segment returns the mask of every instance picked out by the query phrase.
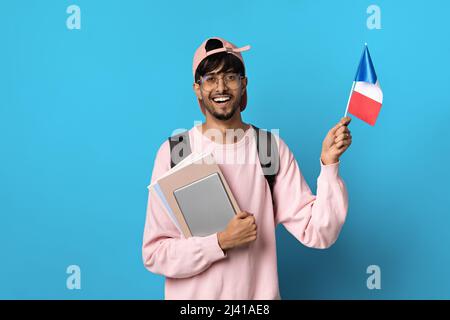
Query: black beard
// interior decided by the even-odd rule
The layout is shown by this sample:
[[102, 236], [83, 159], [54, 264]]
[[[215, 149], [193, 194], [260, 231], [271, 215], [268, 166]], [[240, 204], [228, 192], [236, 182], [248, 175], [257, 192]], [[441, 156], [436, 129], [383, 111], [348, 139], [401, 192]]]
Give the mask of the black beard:
[[226, 114], [216, 113], [213, 106], [210, 107], [204, 104], [204, 106], [215, 118], [219, 120], [224, 121], [231, 119], [234, 115], [239, 107], [238, 106], [240, 104], [240, 100], [238, 104], [237, 102], [237, 106], [235, 104], [235, 107], [228, 113]]
[[238, 108], [233, 108], [232, 111], [227, 114], [220, 114], [215, 112], [214, 110], [210, 110], [210, 112], [216, 119], [224, 121], [231, 119], [235, 113], [237, 109]]

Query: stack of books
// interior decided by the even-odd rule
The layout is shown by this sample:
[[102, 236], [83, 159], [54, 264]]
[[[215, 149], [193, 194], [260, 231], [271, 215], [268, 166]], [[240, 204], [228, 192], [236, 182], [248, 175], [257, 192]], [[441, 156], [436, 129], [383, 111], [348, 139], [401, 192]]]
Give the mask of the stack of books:
[[215, 161], [214, 156], [210, 153], [196, 154], [192, 153], [184, 159], [162, 176], [148, 186], [149, 190], [153, 190], [162, 201], [170, 217], [179, 230], [186, 238], [194, 236], [207, 236], [225, 229], [228, 223], [236, 213], [240, 212], [239, 207], [219, 167]]

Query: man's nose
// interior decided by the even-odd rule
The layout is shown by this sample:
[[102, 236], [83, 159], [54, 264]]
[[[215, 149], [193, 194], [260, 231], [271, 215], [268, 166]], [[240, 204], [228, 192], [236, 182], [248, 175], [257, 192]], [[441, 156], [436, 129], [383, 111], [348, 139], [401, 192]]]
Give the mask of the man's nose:
[[217, 92], [223, 92], [227, 90], [228, 88], [225, 84], [224, 80], [223, 78], [219, 78], [218, 81], [216, 89]]

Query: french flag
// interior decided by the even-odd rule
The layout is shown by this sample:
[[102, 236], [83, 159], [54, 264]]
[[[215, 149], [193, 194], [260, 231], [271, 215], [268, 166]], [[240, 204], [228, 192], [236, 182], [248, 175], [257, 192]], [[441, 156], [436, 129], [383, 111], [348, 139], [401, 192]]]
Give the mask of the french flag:
[[368, 48], [366, 43], [352, 87], [347, 107], [348, 112], [373, 126], [375, 123], [381, 108], [383, 99], [383, 94], [378, 81]]

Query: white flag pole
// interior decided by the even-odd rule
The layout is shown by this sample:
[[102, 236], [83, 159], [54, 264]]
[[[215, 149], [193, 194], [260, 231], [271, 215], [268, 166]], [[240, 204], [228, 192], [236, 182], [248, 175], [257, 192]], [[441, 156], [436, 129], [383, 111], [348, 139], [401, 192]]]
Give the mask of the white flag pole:
[[353, 82], [350, 93], [349, 95], [347, 104], [344, 116], [345, 118], [347, 115], [348, 110], [350, 99], [351, 101], [351, 97], [355, 87], [356, 81], [353, 81]]
[[[353, 81], [352, 87], [350, 92], [346, 108], [344, 116], [345, 117], [347, 116], [349, 104], [351, 99], [352, 94], [354, 90], [356, 83], [356, 81]], [[367, 47], [367, 43], [365, 43], [365, 47]], [[364, 55], [364, 50], [363, 53]]]

